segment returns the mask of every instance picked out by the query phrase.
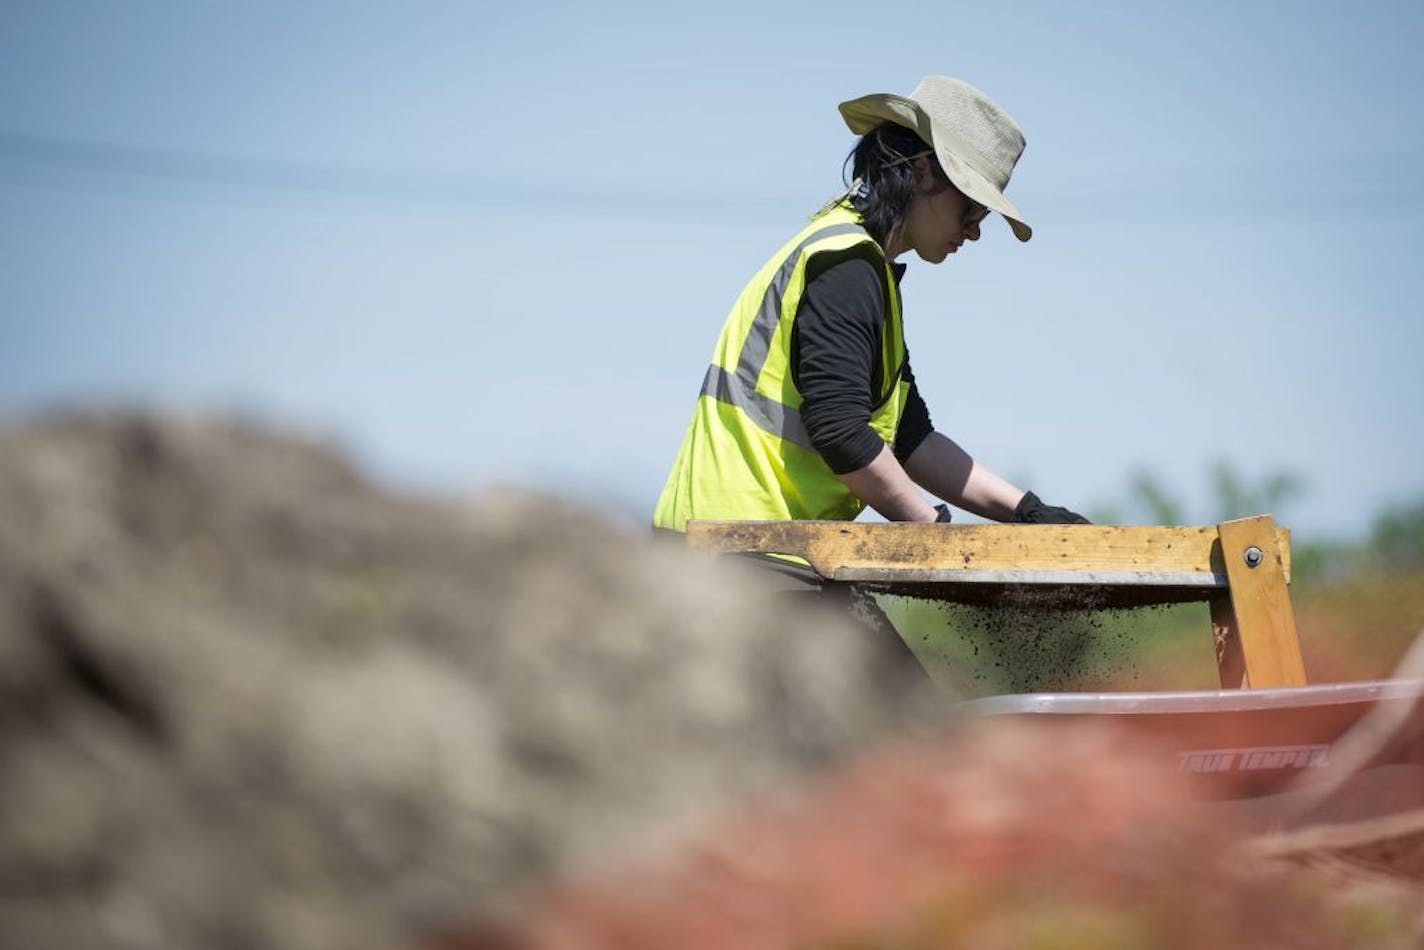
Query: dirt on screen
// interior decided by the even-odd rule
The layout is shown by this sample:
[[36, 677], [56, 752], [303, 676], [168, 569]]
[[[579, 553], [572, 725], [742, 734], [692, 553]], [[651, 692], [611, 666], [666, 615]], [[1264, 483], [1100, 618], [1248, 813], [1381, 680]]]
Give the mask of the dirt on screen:
[[897, 585], [879, 597], [883, 608], [938, 681], [969, 695], [1091, 689], [1101, 687], [1129, 688], [1140, 675], [1138, 660], [1145, 636], [1165, 619], [1180, 623], [1183, 611], [1194, 611], [1201, 629], [1203, 650], [1211, 650], [1205, 605], [1189, 603], [1200, 597], [1196, 592], [1156, 589], [1144, 592], [1087, 585], [955, 585], [941, 586]]

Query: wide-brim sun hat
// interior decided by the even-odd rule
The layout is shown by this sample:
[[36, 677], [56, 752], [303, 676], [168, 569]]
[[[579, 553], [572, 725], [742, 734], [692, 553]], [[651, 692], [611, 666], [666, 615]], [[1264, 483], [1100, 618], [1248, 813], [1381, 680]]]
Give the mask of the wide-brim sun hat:
[[932, 149], [948, 178], [964, 195], [1006, 218], [1018, 240], [1027, 242], [1033, 233], [1021, 214], [1003, 193], [1025, 145], [1024, 135], [1014, 120], [977, 87], [958, 79], [934, 75], [924, 77], [908, 97], [891, 94], [872, 94], [841, 103], [838, 109], [852, 132], [860, 136], [886, 121], [912, 129]]

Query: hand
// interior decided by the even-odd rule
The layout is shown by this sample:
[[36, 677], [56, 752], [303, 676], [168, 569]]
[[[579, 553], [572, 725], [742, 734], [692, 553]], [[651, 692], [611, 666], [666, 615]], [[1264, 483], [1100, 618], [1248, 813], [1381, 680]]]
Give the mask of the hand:
[[1039, 524], [1091, 524], [1086, 518], [1066, 508], [1046, 505], [1032, 492], [1027, 492], [1014, 510], [1012, 521], [1016, 523]]

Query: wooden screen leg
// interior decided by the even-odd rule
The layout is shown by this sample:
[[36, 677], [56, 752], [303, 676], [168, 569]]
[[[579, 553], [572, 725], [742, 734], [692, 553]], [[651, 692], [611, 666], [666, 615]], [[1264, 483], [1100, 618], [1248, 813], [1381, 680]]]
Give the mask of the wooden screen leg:
[[1231, 605], [1245, 668], [1245, 676], [1251, 688], [1303, 685], [1307, 682], [1273, 519], [1269, 515], [1220, 523], [1218, 527], [1223, 558], [1228, 578]]
[[1211, 619], [1221, 689], [1237, 689], [1249, 687], [1236, 618], [1232, 608], [1229, 589], [1213, 592], [1209, 600]]

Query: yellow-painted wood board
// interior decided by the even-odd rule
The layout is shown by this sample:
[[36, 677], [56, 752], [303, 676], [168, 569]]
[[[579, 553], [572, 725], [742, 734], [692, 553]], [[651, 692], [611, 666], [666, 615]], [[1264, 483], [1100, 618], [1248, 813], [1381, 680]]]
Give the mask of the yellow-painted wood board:
[[1305, 685], [1307, 681], [1291, 604], [1286, 588], [1284, 561], [1272, 519], [1267, 516], [1224, 522], [1219, 525], [1221, 547], [1229, 580], [1230, 598], [1248, 685], [1253, 688]]
[[[1225, 588], [1229, 580], [1216, 526], [970, 525], [813, 521], [693, 521], [686, 526], [689, 546], [708, 552], [794, 555], [805, 560], [824, 578], [841, 581], [1134, 585]], [[1276, 538], [1284, 578], [1289, 576], [1289, 532], [1281, 529]]]

